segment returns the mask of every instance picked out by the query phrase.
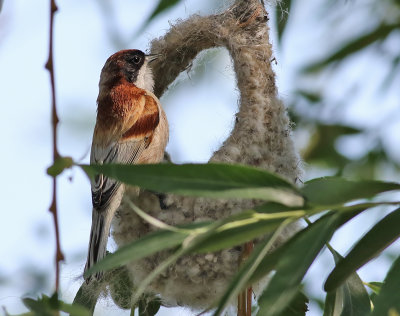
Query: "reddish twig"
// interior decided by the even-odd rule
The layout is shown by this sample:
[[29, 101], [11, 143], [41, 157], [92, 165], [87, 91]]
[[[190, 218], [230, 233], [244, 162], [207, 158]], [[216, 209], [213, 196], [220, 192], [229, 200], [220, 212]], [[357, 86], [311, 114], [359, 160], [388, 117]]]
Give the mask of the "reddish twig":
[[[238, 307], [237, 316], [251, 316], [252, 300], [252, 288], [250, 285], [248, 288], [241, 292], [238, 296]], [[254, 243], [252, 241], [247, 243], [246, 243], [240, 259], [240, 263], [244, 262], [250, 255], [252, 252], [254, 247]]]
[[[59, 120], [57, 115], [56, 106], [55, 80], [54, 78], [53, 55], [53, 27], [54, 15], [57, 10], [55, 0], [50, 0], [50, 19], [49, 42], [49, 55], [45, 67], [50, 73], [51, 88], [52, 100], [52, 106], [51, 110], [52, 120], [53, 148], [53, 162], [55, 162], [59, 157], [57, 146], [57, 125]], [[52, 201], [49, 209], [53, 216], [54, 225], [55, 229], [56, 241], [56, 253], [55, 257], [56, 271], [55, 289], [58, 293], [59, 286], [60, 272], [60, 262], [65, 259], [60, 246], [59, 229], [57, 215], [57, 201], [56, 197], [57, 187], [56, 177], [53, 177], [53, 186]]]
[[245, 313], [246, 308], [245, 297], [245, 291], [244, 293], [243, 291], [239, 293], [238, 300], [238, 307], [237, 316], [246, 316]]
[[[250, 285], [247, 289], [246, 298], [246, 316], [251, 316], [252, 302], [252, 288]], [[249, 242], [245, 244], [245, 252], [248, 258], [252, 252], [254, 247], [254, 243], [253, 242]]]
[[246, 307], [246, 316], [251, 316], [252, 312], [252, 288], [251, 286], [247, 288], [247, 295], [246, 300], [247, 298]]

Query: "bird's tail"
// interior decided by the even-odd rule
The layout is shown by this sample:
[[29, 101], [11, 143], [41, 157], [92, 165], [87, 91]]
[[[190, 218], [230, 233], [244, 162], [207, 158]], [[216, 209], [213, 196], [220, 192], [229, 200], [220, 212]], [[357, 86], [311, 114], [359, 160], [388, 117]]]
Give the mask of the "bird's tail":
[[[106, 249], [113, 213], [109, 209], [99, 210], [93, 209], [92, 214], [92, 224], [91, 228], [89, 246], [87, 260], [84, 271], [85, 272], [91, 268], [96, 263], [105, 257], [106, 253]], [[98, 280], [100, 280], [104, 272], [100, 271], [92, 275], [84, 278], [88, 284], [92, 277]]]

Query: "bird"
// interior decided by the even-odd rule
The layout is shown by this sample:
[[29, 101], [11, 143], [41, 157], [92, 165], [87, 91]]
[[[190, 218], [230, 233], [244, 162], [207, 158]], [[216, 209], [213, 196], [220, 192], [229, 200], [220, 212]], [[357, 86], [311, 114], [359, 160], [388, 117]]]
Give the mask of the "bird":
[[[169, 136], [169, 131], [167, 117], [158, 99], [153, 93], [154, 81], [150, 65], [160, 54], [147, 55], [139, 49], [126, 49], [115, 53], [108, 58], [102, 69], [99, 84], [99, 92], [97, 100], [97, 115], [90, 155], [90, 164], [139, 164], [158, 163], [162, 161]], [[91, 181], [92, 205], [92, 220], [87, 259], [84, 270], [84, 274], [96, 263], [105, 257], [108, 238], [112, 219], [119, 206], [124, 195], [125, 185], [101, 174], [97, 174]], [[101, 280], [104, 272], [100, 271], [85, 278], [87, 284], [92, 279]]]

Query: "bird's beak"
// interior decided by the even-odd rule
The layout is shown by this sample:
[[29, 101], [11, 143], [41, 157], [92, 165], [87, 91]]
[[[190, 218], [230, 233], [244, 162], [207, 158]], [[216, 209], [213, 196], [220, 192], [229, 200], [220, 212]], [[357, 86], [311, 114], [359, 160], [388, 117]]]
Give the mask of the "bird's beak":
[[148, 62], [149, 63], [150, 63], [154, 61], [159, 58], [162, 54], [148, 54], [147, 56], [146, 54], [146, 59]]

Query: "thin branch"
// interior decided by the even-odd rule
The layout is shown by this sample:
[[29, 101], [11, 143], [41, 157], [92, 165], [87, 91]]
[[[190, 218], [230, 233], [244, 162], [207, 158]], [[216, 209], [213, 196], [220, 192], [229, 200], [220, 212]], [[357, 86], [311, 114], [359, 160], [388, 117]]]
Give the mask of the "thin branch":
[[[238, 309], [237, 316], [251, 316], [252, 300], [252, 293], [253, 291], [251, 286], [250, 286], [244, 290], [239, 294], [238, 299]], [[244, 248], [242, 254], [241, 262], [243, 262], [248, 259], [252, 252], [254, 247], [254, 244], [252, 240], [251, 242], [247, 242], [244, 246]]]
[[[56, 107], [55, 78], [54, 80], [53, 53], [53, 29], [54, 15], [57, 10], [57, 6], [54, 0], [50, 0], [50, 18], [49, 41], [49, 56], [45, 66], [45, 68], [49, 71], [50, 75], [51, 84], [52, 104], [51, 112], [52, 118], [52, 124], [53, 146], [53, 163], [60, 157], [58, 152], [57, 145], [57, 125], [59, 121], [57, 114]], [[57, 198], [56, 200], [57, 184], [56, 177], [53, 177], [53, 184], [52, 201], [49, 209], [53, 216], [53, 220], [55, 229], [56, 239], [56, 253], [55, 257], [56, 271], [55, 289], [58, 293], [59, 286], [60, 272], [60, 262], [64, 260], [64, 256], [61, 250], [60, 244], [59, 231], [58, 221], [57, 216]]]

